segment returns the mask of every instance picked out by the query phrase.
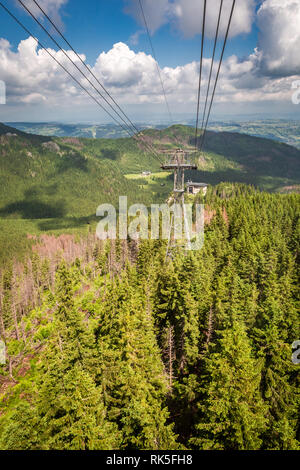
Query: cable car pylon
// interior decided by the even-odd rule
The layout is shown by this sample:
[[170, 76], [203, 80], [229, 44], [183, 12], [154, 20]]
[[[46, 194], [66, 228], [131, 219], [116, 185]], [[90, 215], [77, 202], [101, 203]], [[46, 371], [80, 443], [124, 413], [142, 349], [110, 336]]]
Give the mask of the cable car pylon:
[[[189, 228], [184, 201], [185, 187], [185, 182], [184, 178], [186, 170], [197, 170], [197, 165], [191, 162], [190, 158], [186, 159], [188, 154], [196, 152], [198, 150], [184, 150], [180, 148], [174, 148], [176, 149], [165, 150], [161, 150], [161, 152], [169, 157], [167, 161], [161, 165], [161, 170], [173, 171], [174, 175], [173, 194], [174, 207], [178, 204], [181, 209], [181, 214], [183, 214], [184, 228], [187, 240], [185, 247], [186, 249], [190, 249], [190, 239]], [[172, 256], [172, 250], [178, 246], [175, 237], [175, 214], [171, 213], [170, 228], [168, 243], [166, 254], [166, 259]], [[171, 236], [173, 231], [173, 237]]]

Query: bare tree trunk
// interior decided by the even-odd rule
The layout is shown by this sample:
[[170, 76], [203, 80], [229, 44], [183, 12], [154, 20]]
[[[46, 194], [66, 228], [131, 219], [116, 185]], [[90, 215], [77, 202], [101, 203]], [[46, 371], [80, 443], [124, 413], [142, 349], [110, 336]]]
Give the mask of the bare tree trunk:
[[3, 315], [2, 305], [1, 304], [0, 311], [0, 333], [1, 337], [5, 340], [6, 336], [5, 328], [4, 324]]
[[208, 325], [206, 343], [208, 345], [210, 343], [213, 332], [213, 314], [212, 305], [210, 308], [208, 320]]
[[17, 276], [16, 272], [14, 272], [12, 280], [11, 293], [11, 310], [15, 329], [17, 340], [21, 339], [20, 338], [18, 325], [17, 312], [18, 291]]
[[180, 339], [180, 352], [181, 354], [180, 359], [179, 370], [182, 371], [183, 371], [184, 368], [186, 363], [186, 359], [184, 353], [184, 344], [185, 346], [184, 337], [184, 325], [182, 325], [182, 327]]
[[26, 343], [26, 337], [24, 323], [23, 319], [22, 317], [21, 324], [22, 337], [23, 339], [25, 345]]
[[18, 324], [16, 311], [16, 307], [13, 301], [12, 308], [12, 313], [14, 324], [15, 329], [16, 333], [17, 340], [21, 339], [20, 338], [20, 336]]
[[0, 288], [1, 289], [0, 292], [0, 333], [1, 337], [5, 340], [6, 339], [6, 335], [4, 322], [3, 313], [3, 298], [2, 285]]
[[172, 389], [174, 376], [173, 373], [173, 363], [175, 358], [174, 349], [174, 328], [175, 327], [171, 326], [168, 328], [167, 335], [167, 344], [168, 364], [168, 370], [169, 384], [170, 390]]
[[8, 363], [9, 373], [9, 377], [15, 382], [16, 382], [15, 378], [13, 376], [12, 363], [12, 359], [9, 355], [8, 358]]

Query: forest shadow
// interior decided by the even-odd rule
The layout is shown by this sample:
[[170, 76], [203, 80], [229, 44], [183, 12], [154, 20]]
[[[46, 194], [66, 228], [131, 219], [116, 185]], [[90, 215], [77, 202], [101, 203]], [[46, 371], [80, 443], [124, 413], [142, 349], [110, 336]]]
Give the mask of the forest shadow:
[[216, 171], [203, 171], [205, 170], [187, 171], [186, 174], [187, 180], [191, 180], [194, 182], [202, 182], [207, 183], [213, 185], [226, 181], [244, 183], [253, 184], [257, 184], [257, 177], [248, 173], [238, 170], [228, 169], [230, 170]]
[[104, 149], [102, 150], [101, 151], [101, 157], [107, 159], [109, 159], [115, 161], [119, 158], [120, 154], [120, 152], [119, 150], [109, 149]]
[[55, 219], [47, 220], [39, 222], [38, 226], [39, 230], [43, 231], [60, 230], [64, 230], [83, 227], [86, 226], [88, 227], [96, 218], [94, 214], [89, 216], [76, 218], [72, 217], [59, 218]]
[[18, 215], [24, 219], [36, 219], [57, 218], [61, 218], [65, 216], [66, 210], [65, 205], [65, 201], [63, 200], [56, 201], [55, 204], [51, 204], [43, 202], [33, 197], [22, 200], [9, 204], [7, 204], [4, 208], [0, 209], [0, 217], [8, 217], [14, 215]]
[[65, 172], [71, 169], [77, 169], [86, 173], [88, 172], [88, 170], [87, 159], [83, 158], [85, 157], [79, 153], [75, 152], [71, 154], [69, 153], [67, 154], [62, 157], [61, 158], [57, 166], [57, 172], [60, 174]]
[[43, 195], [53, 196], [57, 194], [58, 186], [59, 185], [55, 183], [48, 186], [42, 187], [37, 186], [33, 186], [28, 189], [24, 192], [25, 200], [30, 200], [39, 196], [40, 197]]
[[187, 179], [189, 179], [195, 182], [203, 182], [212, 185], [216, 185], [223, 182], [242, 183], [260, 188], [262, 190], [272, 191], [277, 190], [280, 186], [297, 184], [297, 178], [288, 178], [283, 176], [271, 175], [268, 173], [262, 175], [254, 173], [251, 169], [247, 171], [230, 169], [226, 170], [213, 172], [200, 170], [186, 172]]

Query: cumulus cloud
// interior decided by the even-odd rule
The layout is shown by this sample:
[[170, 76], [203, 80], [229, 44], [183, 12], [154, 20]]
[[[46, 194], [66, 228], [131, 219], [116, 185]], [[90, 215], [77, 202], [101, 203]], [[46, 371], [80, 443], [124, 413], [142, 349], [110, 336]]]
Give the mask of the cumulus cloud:
[[[204, 0], [175, 0], [171, 7], [173, 14], [173, 21], [185, 37], [192, 37], [201, 33], [202, 29], [203, 13], [203, 8]], [[255, 0], [239, 0], [236, 4], [232, 21], [230, 33], [231, 36], [236, 36], [242, 33], [250, 33], [254, 19], [255, 7]], [[207, 3], [206, 24], [206, 34], [210, 37], [214, 37], [215, 34], [220, 0]], [[232, 0], [224, 0], [220, 28], [220, 35], [224, 35], [226, 30], [232, 5]]]
[[[257, 47], [248, 57], [241, 59], [234, 55], [224, 60], [216, 94], [215, 103], [254, 103], [271, 101], [280, 103], [291, 102], [292, 84], [300, 75], [300, 2], [295, 0], [264, 0], [258, 9], [257, 20], [259, 35]], [[46, 52], [38, 48], [33, 38], [29, 38], [20, 42], [15, 52], [7, 40], [0, 38], [0, 77], [6, 84], [8, 105], [38, 106], [43, 105], [59, 109], [62, 105], [73, 106], [85, 106], [89, 99], [71, 79], [49, 56]], [[164, 104], [160, 82], [157, 72], [157, 65], [153, 57], [143, 52], [135, 52], [126, 44], [118, 42], [108, 51], [100, 53], [92, 69], [105, 86], [122, 105]], [[161, 75], [168, 98], [174, 112], [188, 111], [193, 112], [196, 100], [199, 69], [199, 63], [195, 61], [181, 66], [161, 68]], [[183, 5], [183, 0], [157, 0], [161, 7], [159, 15], [153, 17], [152, 32], [171, 16], [177, 15], [178, 26], [184, 34], [188, 30], [193, 31], [192, 23], [194, 8], [201, 6], [202, 0], [184, 0], [186, 6], [185, 17], [180, 16], [178, 8]], [[233, 35], [251, 29], [253, 1], [239, 0], [241, 10], [239, 23], [234, 23]], [[54, 56], [86, 87], [95, 94], [86, 81], [70, 63], [62, 52], [49, 49]], [[203, 62], [203, 90], [206, 90], [211, 61], [206, 57]], [[48, 6], [59, 8], [67, 0], [44, 0]], [[82, 65], [72, 51], [67, 52], [81, 69]], [[150, 9], [150, 0], [144, 0], [145, 7]], [[128, 9], [132, 6], [132, 2], [127, 4]], [[202, 102], [205, 95], [202, 91]], [[212, 22], [212, 15], [208, 27]], [[83, 54], [81, 59], [86, 60]], [[215, 72], [218, 65], [216, 61]]]
[[[41, 7], [59, 27], [63, 28], [63, 24], [60, 12], [61, 7], [68, 3], [68, 0], [38, 0], [38, 2]], [[39, 17], [39, 18], [43, 19], [43, 15], [41, 11], [35, 4], [32, 0], [22, 0], [22, 1], [34, 15]], [[21, 8], [23, 8], [21, 4], [16, 0], [15, 3]]]
[[[152, 33], [153, 33], [166, 23], [169, 22], [186, 37], [189, 38], [201, 33], [202, 29], [203, 9], [204, 0], [155, 0], [155, 8], [153, 5], [153, 0], [143, 0], [143, 6], [149, 27]], [[236, 4], [234, 16], [232, 21], [231, 36], [235, 36], [242, 33], [250, 33], [255, 14], [256, 0], [238, 0]], [[206, 32], [209, 37], [213, 37], [216, 31], [217, 15], [221, 0], [215, 0], [207, 2], [207, 9]], [[133, 16], [140, 25], [144, 25], [140, 7], [138, 0], [127, 0], [126, 5], [125, 12]], [[224, 0], [223, 5], [223, 11], [220, 29], [220, 34], [223, 35], [226, 29], [232, 4], [232, 0]]]
[[300, 4], [299, 0], [265, 0], [260, 7], [257, 14], [258, 27], [260, 29], [257, 53], [257, 57], [261, 67], [262, 73], [278, 76], [286, 76], [300, 74]]
[[[37, 105], [45, 104], [50, 107], [59, 107], [63, 105], [85, 106], [89, 99], [60, 67], [42, 50], [38, 49], [32, 37], [20, 42], [17, 51], [13, 51], [7, 40], [0, 40], [0, 75], [7, 85], [8, 105]], [[108, 51], [100, 54], [93, 68], [94, 72], [105, 86], [122, 105], [137, 104], [160, 104], [164, 106], [160, 83], [153, 57], [142, 52], [135, 53], [125, 43], [117, 43]], [[255, 52], [243, 61], [234, 56], [225, 59], [216, 96], [216, 103], [245, 103], [261, 101], [286, 101], [291, 99], [291, 85], [295, 77], [269, 77], [257, 75], [257, 56]], [[161, 68], [161, 72], [169, 102], [176, 113], [183, 110], [194, 112], [197, 90], [199, 63], [192, 62], [182, 66]], [[62, 53], [51, 50], [51, 52], [67, 69], [72, 71], [81, 83], [88, 86], [84, 79], [78, 74]], [[210, 63], [210, 59], [205, 58], [203, 64], [203, 88], [207, 85]], [[68, 51], [74, 61], [78, 61], [75, 55]]]
[[[4, 39], [0, 39], [0, 75], [6, 84], [7, 92], [8, 104], [32, 104], [46, 102], [50, 105], [56, 105], [62, 100], [66, 100], [72, 97], [80, 95], [80, 91], [77, 93], [74, 83], [62, 69], [53, 60], [44, 50], [38, 49], [36, 41], [31, 37], [20, 42], [16, 52], [12, 51], [10, 43]], [[63, 64], [66, 69], [71, 71], [80, 80], [79, 74], [74, 71], [72, 65], [61, 51], [48, 50]], [[79, 60], [72, 51], [67, 51], [73, 60], [79, 62]], [[85, 59], [84, 55], [80, 56]]]
[[155, 61], [151, 56], [147, 56], [144, 52], [135, 53], [134, 51], [130, 50], [128, 46], [121, 42], [114, 45], [110, 51], [101, 53], [96, 62], [94, 70], [109, 87], [126, 88], [128, 89], [137, 83], [141, 83], [148, 76], [150, 81], [154, 76], [156, 71], [155, 66]]

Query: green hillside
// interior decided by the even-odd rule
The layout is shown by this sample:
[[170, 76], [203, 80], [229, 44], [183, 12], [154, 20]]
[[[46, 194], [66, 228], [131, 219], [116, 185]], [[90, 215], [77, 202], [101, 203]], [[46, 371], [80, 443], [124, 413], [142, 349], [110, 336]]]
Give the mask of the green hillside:
[[27, 251], [30, 244], [26, 234], [36, 234], [47, 232], [58, 234], [71, 232], [81, 234], [93, 229], [97, 221], [95, 215], [98, 205], [109, 202], [117, 205], [119, 195], [127, 195], [129, 203], [142, 202], [148, 205], [152, 202], [165, 200], [171, 189], [171, 180], [162, 186], [159, 178], [148, 187], [145, 180], [140, 181], [136, 178], [131, 180], [125, 177], [125, 168], [133, 174], [145, 168], [159, 169], [159, 162], [138, 149], [134, 143], [128, 139], [122, 139], [117, 142], [107, 140], [99, 141], [67, 138], [59, 139], [30, 135], [0, 124], [0, 184], [2, 189], [0, 195], [0, 265], [10, 260], [12, 256], [20, 258]]
[[[240, 182], [254, 185], [261, 189], [272, 191], [280, 190], [286, 186], [298, 185], [300, 181], [300, 150], [283, 143], [263, 138], [255, 137], [238, 133], [222, 132], [210, 132], [206, 133], [204, 152], [196, 157], [199, 171], [187, 175], [195, 181], [204, 181], [211, 184], [217, 184], [223, 181]], [[177, 141], [181, 145], [189, 148], [194, 148], [194, 128], [186, 126], [176, 125], [162, 131], [151, 129], [143, 133], [150, 136], [153, 143], [167, 148]]]
[[[122, 139], [117, 142], [106, 140], [97, 141], [86, 139], [79, 139], [69, 138], [57, 139], [28, 135], [6, 127], [2, 125], [0, 130], [0, 182], [2, 189], [0, 200], [0, 217], [14, 217], [28, 219], [77, 217], [88, 217], [93, 216], [99, 204], [106, 202], [117, 203], [119, 195], [123, 194], [128, 196], [129, 200], [133, 201], [138, 191], [141, 201], [147, 204], [151, 203], [155, 195], [146, 190], [140, 189], [137, 182], [127, 180], [124, 175], [124, 168], [129, 168], [130, 172], [141, 171], [149, 162], [151, 168], [159, 169], [159, 161], [151, 162], [152, 156], [146, 156], [128, 139]], [[167, 193], [157, 195], [163, 198]]]
[[280, 119], [266, 119], [262, 120], [258, 120], [242, 122], [231, 122], [233, 121], [226, 122], [218, 121], [210, 123], [209, 127], [211, 130], [218, 131], [235, 132], [267, 138], [286, 143], [295, 147], [300, 148], [300, 120]]
[[[0, 262], [16, 252], [21, 253], [27, 248], [26, 234], [50, 231], [56, 233], [87, 231], [87, 223], [96, 224], [95, 212], [99, 204], [108, 202], [117, 206], [119, 195], [127, 195], [129, 204], [138, 203], [149, 204], [166, 200], [172, 188], [172, 175], [161, 172], [159, 160], [143, 150], [134, 139], [93, 139], [69, 137], [49, 137], [27, 134], [10, 127], [0, 124], [0, 182], [2, 190], [0, 197]], [[288, 192], [296, 190], [300, 180], [300, 150], [278, 142], [235, 133], [217, 132], [207, 132], [205, 154], [195, 154], [199, 170], [187, 174], [187, 178], [212, 184], [223, 182], [240, 182], [255, 185], [262, 190]], [[143, 131], [144, 138], [158, 150], [180, 146], [193, 149], [194, 145], [194, 131], [192, 127], [177, 125], [163, 130], [150, 129]], [[148, 170], [153, 173], [148, 177], [142, 177], [141, 173]]]
[[[163, 187], [161, 178], [157, 178], [156, 184], [144, 178], [128, 179], [124, 175], [133, 174], [140, 175], [143, 170], [159, 171], [159, 161], [150, 154], [146, 154], [133, 139], [92, 139], [68, 137], [62, 138], [45, 137], [26, 134], [1, 124], [0, 129], [0, 181], [3, 189], [0, 199], [0, 213], [2, 217], [40, 218], [59, 217], [87, 217], [95, 213], [96, 207], [103, 202], [117, 203], [118, 194], [125, 194], [136, 202], [137, 194], [139, 201], [148, 204], [166, 199], [171, 186], [171, 178], [166, 176], [166, 183]], [[199, 171], [186, 175], [196, 181], [205, 181], [213, 185], [223, 181], [250, 183], [264, 190], [274, 191], [300, 183], [300, 150], [285, 144], [265, 139], [235, 133], [219, 132], [207, 132], [204, 155], [196, 154]], [[194, 131], [192, 127], [176, 125], [164, 130], [149, 129], [143, 132], [145, 138], [155, 146], [157, 150], [181, 145], [187, 148], [194, 148]]]

